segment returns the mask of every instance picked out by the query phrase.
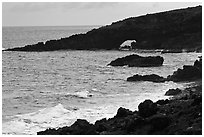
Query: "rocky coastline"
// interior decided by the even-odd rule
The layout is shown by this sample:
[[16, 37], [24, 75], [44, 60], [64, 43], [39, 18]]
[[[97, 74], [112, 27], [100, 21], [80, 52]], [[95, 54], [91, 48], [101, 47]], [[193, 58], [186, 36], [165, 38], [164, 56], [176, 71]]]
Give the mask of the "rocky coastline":
[[202, 84], [198, 84], [184, 90], [184, 94], [181, 96], [175, 96], [173, 99], [159, 100], [157, 102], [153, 102], [150, 100], [145, 100], [144, 102], [140, 103], [138, 107], [138, 111], [131, 111], [127, 109], [120, 107], [117, 112], [117, 113], [113, 118], [107, 119], [106, 118], [96, 121], [95, 124], [91, 124], [87, 121], [82, 119], [78, 119], [74, 124], [69, 127], [64, 127], [57, 129], [48, 129], [44, 131], [41, 131], [36, 134], [41, 135], [201, 135], [202, 133]]
[[[193, 66], [200, 71], [198, 76], [191, 72], [195, 68], [187, 70], [185, 66], [184, 69], [179, 69], [172, 75], [166, 78], [172, 78], [172, 81], [179, 82], [186, 80], [190, 80], [195, 82], [191, 86], [183, 90], [177, 89], [170, 89], [164, 94], [172, 98], [164, 100], [159, 100], [155, 102], [150, 100], [146, 100], [140, 103], [137, 111], [131, 111], [127, 109], [120, 107], [117, 112], [117, 113], [113, 118], [107, 119], [106, 118], [99, 120], [92, 124], [87, 121], [82, 119], [78, 119], [74, 124], [69, 127], [64, 127], [57, 129], [46, 129], [45, 131], [41, 131], [36, 134], [41, 135], [202, 135], [202, 61], [201, 57], [200, 60], [196, 60]], [[157, 82], [164, 78], [156, 75], [142, 76], [142, 77], [137, 75], [137, 80], [149, 80], [153, 82]], [[191, 74], [196, 76], [194, 78], [188, 79], [193, 76]], [[190, 74], [191, 75], [186, 76], [186, 74]]]
[[202, 51], [202, 6], [198, 6], [196, 7], [192, 7], [157, 13], [128, 18], [120, 21], [114, 22], [110, 25], [108, 25], [95, 29], [91, 30], [84, 34], [77, 34], [67, 37], [55, 40], [49, 40], [45, 42], [38, 42], [37, 44], [27, 45], [23, 47], [19, 47], [8, 49], [3, 50], [5, 51], [17, 51], [40, 52], [45, 51], [68, 50], [114, 50], [118, 50], [120, 46], [124, 41], [129, 40], [133, 40], [137, 41], [132, 44], [132, 49], [144, 49], [151, 50], [162, 49], [169, 52], [188, 51]]
[[199, 58], [201, 59], [195, 61], [193, 65], [185, 65], [184, 64], [183, 69], [178, 68], [172, 75], [167, 76], [167, 78], [165, 78], [161, 76], [155, 74], [147, 75], [141, 75], [137, 74], [127, 78], [127, 81], [133, 81], [131, 82], [138, 81], [143, 81], [160, 82], [171, 81], [175, 82], [192, 81], [199, 79], [202, 79], [202, 58]]

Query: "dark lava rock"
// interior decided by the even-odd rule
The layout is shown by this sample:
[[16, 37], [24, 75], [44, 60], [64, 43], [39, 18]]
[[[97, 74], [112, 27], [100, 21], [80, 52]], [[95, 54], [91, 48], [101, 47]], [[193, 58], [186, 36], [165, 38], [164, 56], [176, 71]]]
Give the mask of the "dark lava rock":
[[36, 134], [41, 135], [49, 135], [47, 134], [54, 135], [95, 135], [98, 133], [95, 130], [94, 125], [91, 124], [85, 120], [81, 119], [77, 119], [77, 121], [69, 127], [65, 127], [57, 129], [58, 130], [54, 129], [48, 129], [44, 131], [39, 132]]
[[44, 131], [41, 131], [37, 132], [37, 135], [60, 135], [64, 134], [65, 135], [69, 135], [69, 134], [66, 130], [67, 128], [67, 130], [70, 128], [66, 127], [62, 127], [64, 128], [60, 128], [56, 130], [57, 129], [51, 129], [49, 128]]
[[131, 77], [129, 77], [128, 76], [127, 81], [145, 81], [160, 82], [165, 82], [165, 78], [162, 77], [155, 74], [147, 75], [139, 75], [137, 74]]
[[117, 112], [116, 116], [114, 117], [127, 117], [125, 116], [130, 115], [134, 113], [128, 109], [127, 109], [120, 107]]
[[94, 128], [94, 126], [87, 121], [82, 119], [77, 119], [77, 120], [72, 126], [71, 124], [70, 130], [70, 134], [77, 135], [92, 135], [97, 134]]
[[163, 57], [157, 56], [152, 56], [144, 57], [134, 54], [132, 55], [130, 55], [125, 57], [119, 58], [115, 60], [108, 64], [108, 65], [115, 66], [124, 66], [128, 65], [130, 67], [153, 67], [160, 66], [162, 65], [164, 60]]
[[160, 114], [156, 114], [158, 115], [155, 115], [151, 117], [148, 119], [150, 125], [151, 123], [152, 127], [151, 131], [153, 132], [161, 130], [165, 128], [170, 125], [171, 121], [169, 117], [165, 115]]
[[102, 132], [108, 130], [108, 126], [106, 118], [102, 118], [104, 119], [98, 120], [95, 122], [95, 127], [97, 132]]
[[145, 118], [140, 117], [137, 117], [133, 118], [126, 124], [125, 129], [126, 130], [129, 132], [131, 132], [138, 129], [140, 127], [144, 126], [146, 123], [144, 119]]
[[177, 95], [183, 92], [178, 88], [175, 89], [170, 89], [164, 94], [167, 96]]
[[[139, 75], [137, 74], [133, 76], [127, 78], [127, 81], [145, 81], [160, 82], [171, 81], [176, 82], [191, 81], [199, 79], [203, 78], [202, 77], [202, 58], [201, 56], [200, 60], [196, 60], [194, 63], [194, 65], [184, 65], [182, 70], [180, 68], [176, 71], [174, 71], [173, 75], [170, 75], [166, 78], [159, 76], [155, 74], [147, 75]], [[177, 89], [175, 92], [175, 95], [177, 91], [180, 92]], [[172, 94], [172, 95], [174, 94], [173, 91], [168, 91], [173, 93]]]
[[152, 115], [156, 114], [158, 109], [156, 104], [154, 103], [150, 100], [145, 100], [144, 102], [140, 103], [138, 107], [139, 111], [139, 115], [145, 118], [146, 117], [152, 116]]
[[200, 69], [197, 67], [188, 65], [184, 65], [183, 68], [184, 69], [179, 69], [173, 73], [173, 75], [168, 76], [167, 79], [171, 81], [177, 82], [182, 81], [191, 81], [197, 79], [201, 79], [202, 77], [202, 69]]
[[159, 100], [156, 102], [155, 103], [159, 105], [164, 105], [169, 103], [169, 100], [167, 98], [166, 100], [162, 99], [164, 100]]
[[196, 60], [194, 63], [194, 65], [184, 65], [182, 70], [181, 68], [180, 70], [180, 68], [176, 71], [172, 74], [174, 75], [169, 75], [166, 80], [169, 81], [179, 82], [184, 81], [191, 81], [199, 79], [203, 78], [202, 77], [202, 58], [201, 56], [200, 60]]

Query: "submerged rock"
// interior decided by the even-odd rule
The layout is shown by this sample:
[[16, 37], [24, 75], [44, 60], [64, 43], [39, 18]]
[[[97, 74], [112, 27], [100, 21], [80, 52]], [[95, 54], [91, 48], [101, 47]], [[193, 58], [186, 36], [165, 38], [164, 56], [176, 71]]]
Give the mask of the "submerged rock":
[[165, 82], [166, 79], [163, 77], [159, 76], [155, 74], [147, 75], [139, 75], [137, 74], [131, 77], [129, 77], [128, 76], [127, 81], [145, 81], [160, 82]]
[[164, 60], [163, 57], [157, 56], [152, 56], [144, 57], [143, 57], [135, 54], [131, 55], [125, 57], [119, 58], [113, 61], [110, 61], [112, 62], [107, 65], [116, 66], [126, 66], [126, 65], [130, 67], [153, 67], [160, 66], [162, 65]]

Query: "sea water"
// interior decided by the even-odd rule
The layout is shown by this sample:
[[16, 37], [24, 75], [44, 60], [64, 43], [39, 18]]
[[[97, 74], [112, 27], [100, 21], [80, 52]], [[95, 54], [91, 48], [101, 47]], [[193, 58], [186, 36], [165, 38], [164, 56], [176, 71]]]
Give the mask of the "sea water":
[[[2, 52], [2, 130], [3, 134], [35, 134], [40, 131], [50, 128], [57, 128], [70, 125], [77, 119], [85, 119], [92, 123], [99, 119], [112, 117], [116, 114], [119, 107], [124, 107], [133, 110], [137, 110], [138, 104], [146, 99], [150, 99], [154, 101], [168, 97], [164, 96], [165, 92], [171, 88], [184, 88], [191, 84], [187, 82], [183, 83], [166, 82], [164, 83], [142, 82], [126, 82], [127, 77], [137, 74], [147, 75], [150, 74], [157, 74], [161, 76], [166, 77], [171, 74], [176, 70], [184, 65], [192, 65], [201, 53], [175, 53], [161, 54], [157, 52], [111, 51], [82, 51], [70, 50], [68, 51], [36, 52]], [[62, 37], [66, 37], [76, 33], [84, 33], [97, 26], [67, 26], [62, 27], [3, 27], [3, 48], [8, 48], [22, 46], [52, 39], [58, 39]], [[149, 67], [145, 68], [139, 67], [112, 67], [106, 65], [116, 58], [136, 53], [142, 56], [154, 56], [159, 55], [164, 57], [164, 62], [162, 67]]]

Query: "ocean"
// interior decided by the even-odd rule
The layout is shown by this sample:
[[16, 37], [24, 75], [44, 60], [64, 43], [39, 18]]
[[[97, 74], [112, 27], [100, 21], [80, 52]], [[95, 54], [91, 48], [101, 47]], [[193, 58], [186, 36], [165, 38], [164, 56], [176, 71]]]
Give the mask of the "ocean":
[[[2, 52], [2, 134], [16, 134], [20, 135], [27, 134], [35, 134], [48, 128], [58, 128], [64, 126], [71, 125], [77, 119], [85, 119], [92, 123], [99, 119], [112, 117], [116, 114], [119, 107], [124, 107], [133, 110], [137, 110], [138, 104], [146, 99], [150, 99], [154, 101], [161, 99], [170, 98], [164, 95], [169, 88], [184, 88], [189, 86], [189, 82], [180, 83], [168, 82], [163, 83], [143, 82], [126, 82], [127, 77], [137, 74], [157, 74], [165, 77], [171, 74], [176, 70], [184, 65], [192, 65], [194, 62], [202, 53], [173, 53], [161, 54], [158, 52], [126, 51], [109, 51], [101, 50], [97, 51], [69, 50], [67, 51], [37, 52]], [[78, 33], [84, 33], [94, 28], [98, 28], [100, 26], [61, 26], [45, 27], [2, 27], [2, 48], [9, 48], [23, 46], [52, 39], [58, 39]], [[154, 56], [159, 55], [164, 57], [164, 62], [162, 67], [149, 67], [145, 68], [139, 67], [116, 67], [106, 66], [114, 59], [131, 54], [136, 54], [144, 56]]]

